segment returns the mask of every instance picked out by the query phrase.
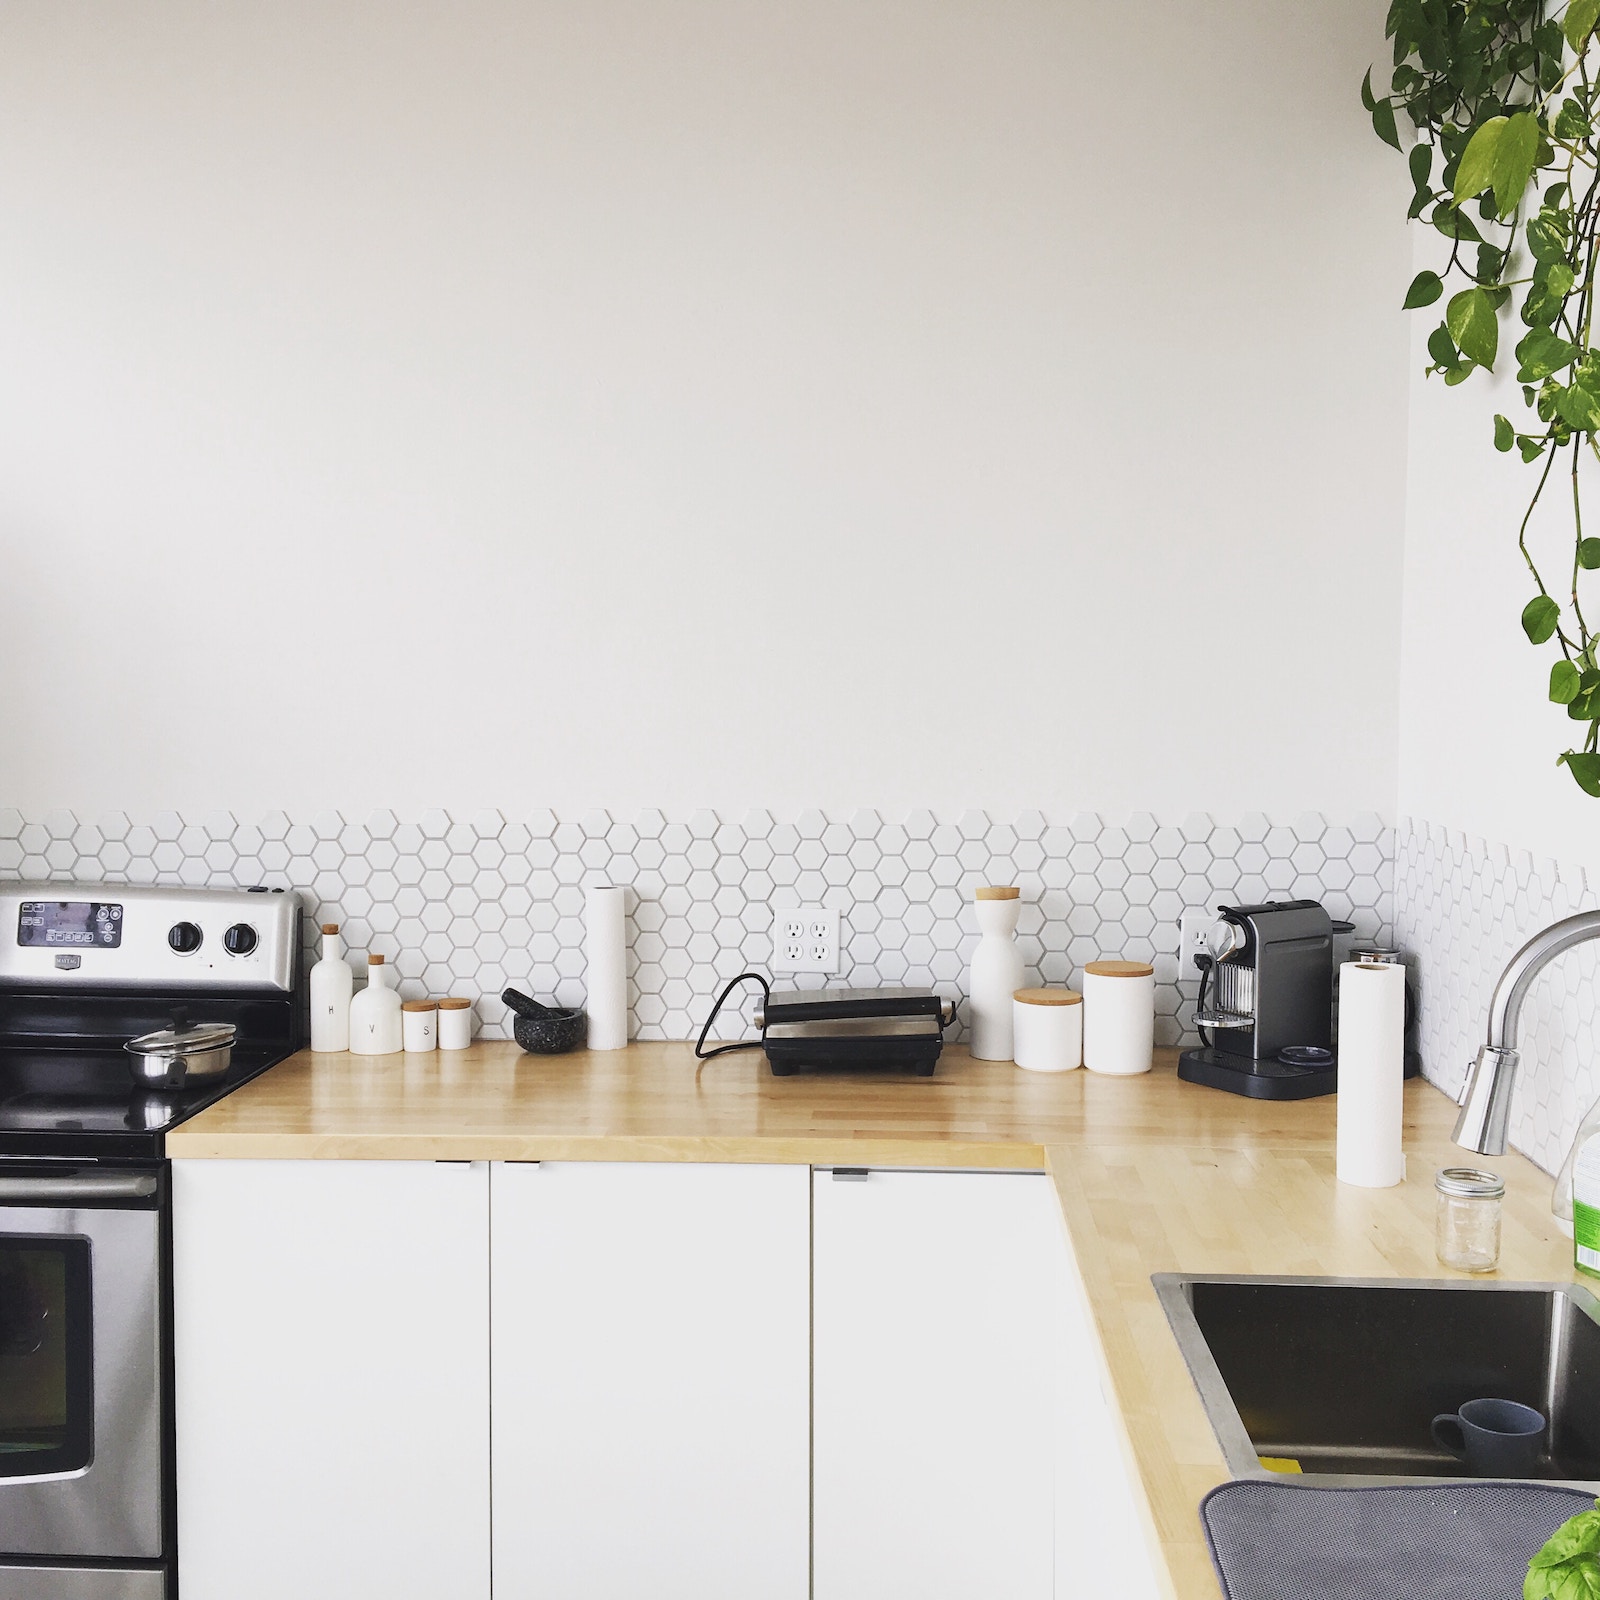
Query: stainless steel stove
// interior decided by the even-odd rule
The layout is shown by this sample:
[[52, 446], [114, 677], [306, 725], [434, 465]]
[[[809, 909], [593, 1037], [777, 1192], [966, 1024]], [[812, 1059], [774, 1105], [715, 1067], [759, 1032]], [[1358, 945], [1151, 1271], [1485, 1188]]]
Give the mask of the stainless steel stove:
[[[0, 885], [0, 1594], [9, 1600], [169, 1600], [175, 1592], [177, 1523], [173, 1498], [169, 1183], [164, 1148], [166, 1132], [300, 1047], [304, 1015], [299, 896], [281, 891], [36, 883]], [[174, 1092], [135, 1087], [123, 1044], [173, 1023], [231, 1022], [238, 1032], [227, 1074]]]

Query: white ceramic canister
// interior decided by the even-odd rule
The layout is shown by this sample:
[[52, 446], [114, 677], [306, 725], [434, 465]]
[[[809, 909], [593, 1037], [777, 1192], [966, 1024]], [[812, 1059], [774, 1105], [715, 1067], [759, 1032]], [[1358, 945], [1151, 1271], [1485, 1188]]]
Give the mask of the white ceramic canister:
[[433, 1051], [437, 1045], [438, 1004], [431, 1000], [409, 1000], [402, 1003], [403, 1046], [406, 1053], [420, 1053]]
[[1023, 983], [1024, 963], [1014, 937], [1020, 913], [1020, 890], [1014, 886], [986, 886], [976, 889], [975, 910], [981, 938], [972, 958], [969, 976], [970, 1053], [977, 1059], [1004, 1061], [1013, 1060], [1013, 996]]
[[1102, 960], [1088, 963], [1083, 970], [1083, 1064], [1092, 1071], [1112, 1075], [1130, 1075], [1150, 1071], [1153, 1059], [1154, 1010], [1154, 978], [1152, 965], [1139, 961]]
[[460, 1050], [468, 1048], [472, 1042], [473, 1028], [472, 1001], [459, 997], [448, 997], [438, 1000], [438, 1048], [445, 1050]]
[[1018, 1067], [1037, 1072], [1062, 1072], [1078, 1068], [1082, 1061], [1083, 1006], [1081, 994], [1066, 988], [1039, 987], [1018, 990], [1013, 997], [1013, 1059]]

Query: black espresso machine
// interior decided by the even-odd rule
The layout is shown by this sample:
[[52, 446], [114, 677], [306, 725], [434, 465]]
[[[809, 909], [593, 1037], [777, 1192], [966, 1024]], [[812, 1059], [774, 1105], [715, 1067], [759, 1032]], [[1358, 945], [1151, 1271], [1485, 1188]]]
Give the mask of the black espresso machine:
[[[1334, 1043], [1334, 935], [1354, 932], [1352, 924], [1334, 921], [1320, 903], [1308, 899], [1219, 908], [1205, 954], [1195, 957], [1202, 978], [1194, 1022], [1203, 1044], [1180, 1053], [1178, 1075], [1187, 1081], [1254, 1098], [1292, 1100], [1331, 1094], [1337, 1091], [1337, 1061]], [[1421, 1063], [1408, 1047], [1404, 1072], [1414, 1077]], [[1363, 959], [1400, 959], [1394, 952], [1363, 952]], [[1408, 1033], [1413, 1009], [1408, 989]]]

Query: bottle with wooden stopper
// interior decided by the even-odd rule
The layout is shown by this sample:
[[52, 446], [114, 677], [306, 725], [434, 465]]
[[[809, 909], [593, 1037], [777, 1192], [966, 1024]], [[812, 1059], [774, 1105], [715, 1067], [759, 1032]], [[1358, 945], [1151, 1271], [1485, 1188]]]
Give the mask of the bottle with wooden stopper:
[[387, 985], [388, 969], [382, 954], [371, 954], [368, 959], [368, 981], [366, 987], [352, 998], [349, 1011], [350, 1051], [357, 1054], [376, 1055], [399, 1053], [403, 1047], [402, 1003], [399, 994]]
[[1023, 985], [1024, 961], [1014, 939], [1020, 912], [1020, 890], [1014, 886], [983, 886], [976, 890], [975, 907], [981, 938], [972, 958], [969, 980], [970, 1051], [976, 1059], [1010, 1061], [1013, 1057], [1013, 996]]
[[350, 1049], [350, 1012], [353, 989], [353, 973], [343, 954], [338, 923], [324, 923], [322, 927], [322, 954], [309, 973], [310, 1015], [310, 1049], [320, 1052], [341, 1052]]

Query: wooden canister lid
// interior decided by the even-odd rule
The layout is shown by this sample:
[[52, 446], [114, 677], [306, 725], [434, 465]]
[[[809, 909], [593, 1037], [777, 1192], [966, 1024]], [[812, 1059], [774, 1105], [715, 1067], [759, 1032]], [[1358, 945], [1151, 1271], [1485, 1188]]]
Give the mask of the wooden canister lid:
[[455, 997], [447, 997], [437, 1000], [437, 1010], [458, 1010], [470, 1008], [472, 1003], [470, 999]]
[[1015, 886], [979, 886], [975, 892], [975, 899], [980, 900], [1012, 900], [1020, 897], [1020, 889]]
[[435, 1012], [438, 1008], [438, 1003], [430, 999], [415, 999], [402, 1001], [402, 1011], [412, 1013], [418, 1013]]
[[336, 935], [340, 930], [340, 925], [337, 923], [323, 923], [321, 926], [321, 932], [325, 935]]
[[1124, 960], [1099, 960], [1086, 965], [1083, 971], [1087, 974], [1104, 977], [1129, 978], [1153, 977], [1153, 967], [1147, 963]]
[[385, 964], [385, 956], [380, 953], [371, 953], [368, 957], [368, 962], [369, 966], [381, 966]]
[[1066, 988], [1048, 987], [1024, 988], [1015, 992], [1013, 999], [1024, 1004], [1055, 1007], [1071, 1006], [1081, 1003], [1082, 997], [1080, 993]]

